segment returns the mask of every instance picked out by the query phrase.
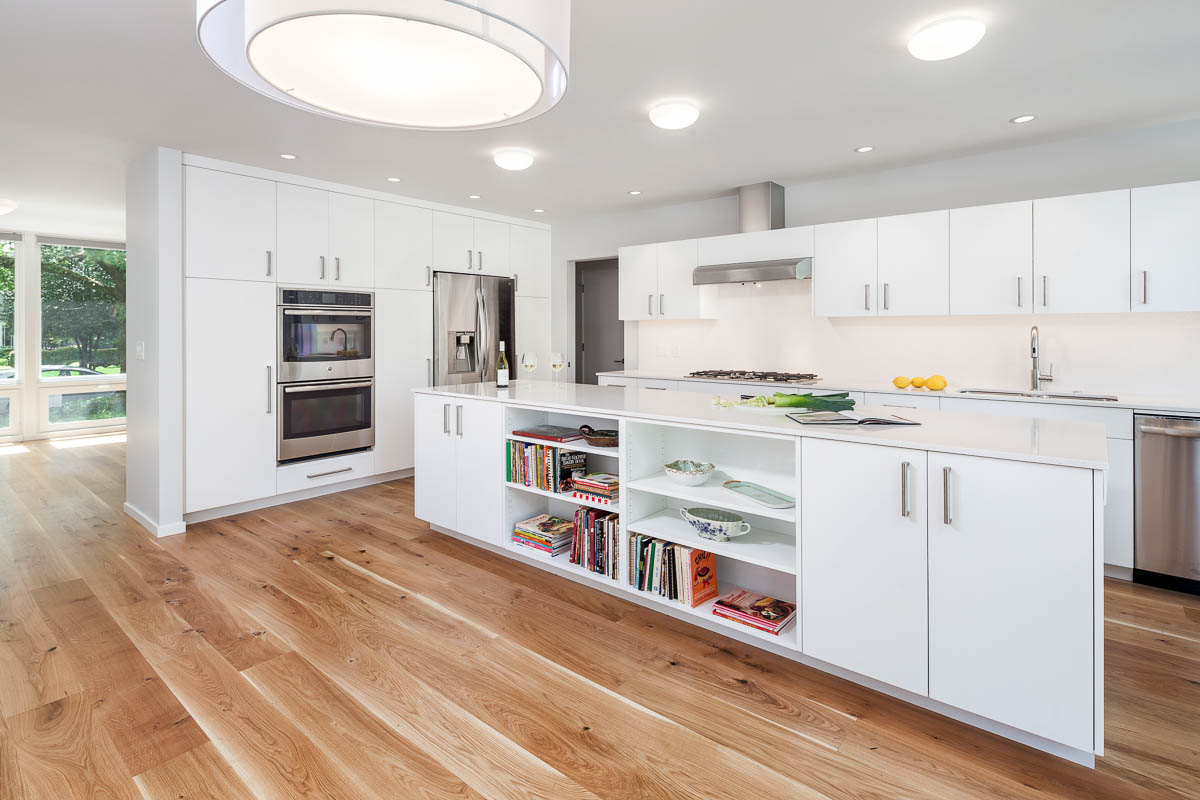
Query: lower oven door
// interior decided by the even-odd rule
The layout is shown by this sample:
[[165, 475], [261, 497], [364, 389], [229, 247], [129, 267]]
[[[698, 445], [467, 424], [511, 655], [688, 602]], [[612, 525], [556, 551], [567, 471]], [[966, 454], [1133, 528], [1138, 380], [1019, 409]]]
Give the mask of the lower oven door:
[[278, 461], [282, 462], [367, 448], [374, 446], [373, 401], [373, 380], [360, 381], [327, 381], [308, 383], [281, 384], [279, 388], [279, 408]]

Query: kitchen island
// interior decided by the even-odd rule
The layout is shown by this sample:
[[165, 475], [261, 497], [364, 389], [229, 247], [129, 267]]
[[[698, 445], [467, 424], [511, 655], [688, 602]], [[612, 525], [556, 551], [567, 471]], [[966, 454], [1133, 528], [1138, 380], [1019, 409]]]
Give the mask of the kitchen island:
[[[776, 411], [720, 407], [699, 393], [518, 381], [506, 390], [483, 384], [415, 389], [416, 515], [439, 530], [514, 558], [1077, 762], [1090, 764], [1103, 747], [1103, 510], [1107, 464], [1104, 426], [1098, 423], [904, 409], [904, 415], [922, 424], [909, 427], [803, 427]], [[646, 537], [714, 553], [720, 593], [739, 587], [797, 605], [795, 621], [776, 634], [712, 615], [712, 600], [691, 607], [631, 585], [630, 536]], [[619, 496], [610, 503], [511, 480], [507, 456], [516, 430], [544, 424], [619, 430], [619, 447], [603, 448], [572, 440], [559, 447], [586, 454], [588, 470], [619, 475]], [[513, 525], [541, 513], [572, 519], [578, 505], [619, 513], [616, 566], [610, 572], [593, 572], [562, 554], [542, 556], [513, 542]], [[740, 513], [751, 526], [750, 533], [723, 543], [702, 539], [678, 512], [698, 505]], [[661, 465], [679, 458], [713, 462], [717, 469], [703, 485], [688, 488], [667, 480]], [[794, 507], [769, 509], [721, 486], [732, 478], [756, 483], [796, 498]]]

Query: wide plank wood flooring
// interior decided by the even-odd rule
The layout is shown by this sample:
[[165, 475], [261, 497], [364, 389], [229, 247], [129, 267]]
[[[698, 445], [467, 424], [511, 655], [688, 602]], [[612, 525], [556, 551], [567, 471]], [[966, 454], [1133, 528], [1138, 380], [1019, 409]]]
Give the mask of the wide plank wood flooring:
[[124, 437], [101, 437], [0, 446], [0, 798], [542, 798], [546, 800], [672, 798], [820, 799], [879, 798], [1200, 798], [1200, 599], [1110, 580], [1106, 587], [1107, 754], [1091, 771], [433, 532], [412, 516], [412, 481], [398, 481], [196, 525], [183, 535], [156, 540], [120, 512], [124, 496]]

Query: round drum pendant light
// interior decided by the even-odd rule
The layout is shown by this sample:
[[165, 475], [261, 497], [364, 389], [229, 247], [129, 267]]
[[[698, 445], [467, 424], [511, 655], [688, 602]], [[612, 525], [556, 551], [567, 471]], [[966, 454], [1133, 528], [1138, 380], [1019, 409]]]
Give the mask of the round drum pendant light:
[[385, 126], [432, 130], [460, 130], [496, 127], [531, 119], [555, 106], [566, 91], [569, 48], [570, 0], [197, 0], [197, 35], [202, 48], [218, 67], [241, 83], [273, 99], [326, 116]]

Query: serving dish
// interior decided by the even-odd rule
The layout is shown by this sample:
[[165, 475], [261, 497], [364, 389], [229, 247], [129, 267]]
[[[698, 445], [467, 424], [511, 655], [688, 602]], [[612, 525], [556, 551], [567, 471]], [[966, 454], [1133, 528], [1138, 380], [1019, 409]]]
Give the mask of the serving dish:
[[722, 542], [729, 542], [732, 538], [750, 533], [751, 527], [740, 515], [726, 510], [705, 507], [679, 508], [681, 518], [691, 524], [701, 538]]
[[705, 483], [715, 468], [715, 464], [687, 459], [680, 459], [664, 465], [663, 468], [668, 477], [675, 483], [685, 486], [694, 487]]
[[588, 444], [597, 447], [618, 447], [618, 442], [619, 432], [615, 430], [603, 429], [597, 430], [588, 425], [579, 426], [579, 432]]
[[721, 485], [728, 490], [735, 492], [754, 502], [769, 508], [776, 509], [793, 508], [796, 503], [795, 498], [756, 483], [746, 481], [730, 480]]

